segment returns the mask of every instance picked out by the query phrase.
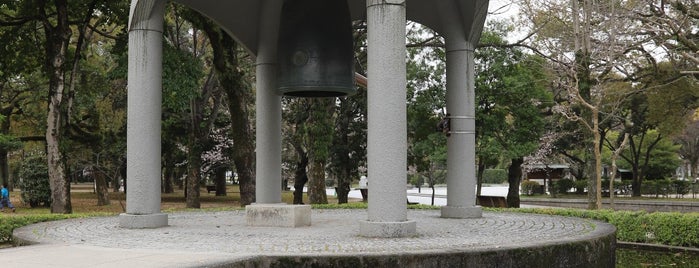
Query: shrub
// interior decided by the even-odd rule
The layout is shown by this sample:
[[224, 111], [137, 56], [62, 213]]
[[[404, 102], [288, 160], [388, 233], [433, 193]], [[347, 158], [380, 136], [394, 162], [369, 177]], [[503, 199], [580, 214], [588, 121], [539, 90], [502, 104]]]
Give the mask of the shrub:
[[568, 190], [574, 187], [575, 186], [575, 182], [570, 179], [561, 179], [555, 183], [557, 191], [560, 193], [564, 194], [568, 192]]
[[675, 180], [671, 182], [676, 194], [681, 195], [689, 194], [691, 186], [689, 181], [681, 180]]
[[22, 164], [19, 171], [20, 181], [18, 186], [22, 189], [21, 198], [24, 203], [28, 203], [33, 208], [42, 205], [48, 207], [51, 203], [51, 192], [48, 177], [48, 170], [46, 156], [30, 156], [25, 159]]
[[523, 181], [521, 184], [521, 193], [529, 196], [533, 195], [536, 190], [537, 189], [541, 186], [540, 185], [538, 182], [534, 181]]
[[642, 183], [641, 192], [645, 195], [653, 195], [656, 197], [662, 196], [666, 196], [671, 193], [675, 191], [671, 181], [667, 179], [658, 179], [656, 180], [644, 180]]
[[409, 176], [409, 182], [410, 184], [415, 186], [416, 187], [420, 187], [423, 185], [424, 181], [421, 175], [417, 173]]
[[576, 189], [576, 193], [579, 194], [583, 194], [588, 185], [588, 183], [587, 179], [579, 179], [581, 180], [576, 180], [574, 183]]
[[613, 225], [617, 228], [617, 240], [628, 242], [650, 243], [675, 246], [692, 247], [699, 247], [699, 213], [656, 212], [652, 213], [640, 211], [587, 210], [575, 209], [512, 209], [512, 211], [542, 214], [587, 218], [607, 222]]
[[483, 172], [483, 183], [492, 184], [501, 184], [507, 181], [507, 171], [503, 169], [485, 169]]

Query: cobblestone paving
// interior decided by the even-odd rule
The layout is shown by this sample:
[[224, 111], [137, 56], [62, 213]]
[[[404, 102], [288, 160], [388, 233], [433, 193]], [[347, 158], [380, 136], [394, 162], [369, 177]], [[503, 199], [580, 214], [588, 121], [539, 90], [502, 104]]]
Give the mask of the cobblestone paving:
[[575, 240], [595, 235], [597, 223], [583, 219], [529, 214], [484, 212], [483, 217], [478, 219], [440, 219], [438, 210], [409, 210], [408, 219], [417, 221], [417, 233], [416, 237], [393, 239], [359, 237], [359, 221], [368, 218], [365, 210], [312, 210], [312, 226], [299, 228], [250, 227], [245, 224], [245, 211], [205, 212], [186, 212], [169, 214], [169, 226], [155, 229], [123, 229], [118, 227], [118, 219], [114, 217], [75, 219], [35, 224], [15, 230], [15, 235], [25, 240], [46, 244], [57, 243], [111, 248], [160, 250], [196, 253], [233, 253], [244, 255], [266, 254], [270, 255], [301, 254], [323, 255], [362, 254], [384, 254], [394, 252], [424, 252], [449, 250], [478, 250], [555, 243]]

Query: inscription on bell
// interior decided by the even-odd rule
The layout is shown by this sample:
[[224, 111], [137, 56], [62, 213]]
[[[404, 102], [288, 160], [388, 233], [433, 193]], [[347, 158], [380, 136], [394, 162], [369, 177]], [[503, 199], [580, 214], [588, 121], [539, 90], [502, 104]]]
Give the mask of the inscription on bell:
[[307, 64], [309, 59], [309, 56], [307, 52], [303, 51], [298, 51], [294, 53], [292, 59], [292, 63], [296, 66], [302, 66]]

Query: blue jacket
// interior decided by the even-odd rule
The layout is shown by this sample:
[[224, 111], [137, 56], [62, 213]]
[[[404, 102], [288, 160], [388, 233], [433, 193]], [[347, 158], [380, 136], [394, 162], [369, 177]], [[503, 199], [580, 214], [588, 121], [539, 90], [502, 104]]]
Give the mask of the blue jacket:
[[9, 190], [8, 192], [7, 188], [2, 188], [1, 193], [2, 198], [9, 198]]

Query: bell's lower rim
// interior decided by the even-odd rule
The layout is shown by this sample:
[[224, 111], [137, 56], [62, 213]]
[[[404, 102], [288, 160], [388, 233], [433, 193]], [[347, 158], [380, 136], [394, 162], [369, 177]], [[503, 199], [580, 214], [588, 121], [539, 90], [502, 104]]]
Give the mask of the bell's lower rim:
[[295, 97], [335, 97], [350, 96], [356, 94], [356, 89], [342, 86], [302, 86], [300, 87], [279, 87], [278, 90], [279, 93], [284, 96]]

